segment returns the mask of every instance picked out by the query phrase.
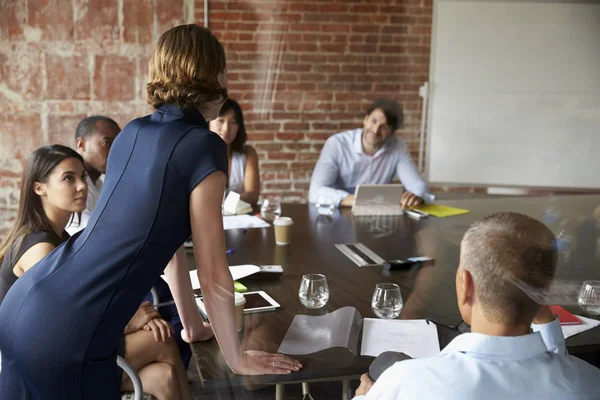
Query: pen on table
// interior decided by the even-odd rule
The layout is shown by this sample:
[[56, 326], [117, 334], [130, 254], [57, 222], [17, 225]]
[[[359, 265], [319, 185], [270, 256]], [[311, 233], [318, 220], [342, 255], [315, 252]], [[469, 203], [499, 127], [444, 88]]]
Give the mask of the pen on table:
[[225, 254], [227, 255], [231, 255], [235, 253], [235, 249], [233, 248], [229, 248], [231, 249], [226, 250]]

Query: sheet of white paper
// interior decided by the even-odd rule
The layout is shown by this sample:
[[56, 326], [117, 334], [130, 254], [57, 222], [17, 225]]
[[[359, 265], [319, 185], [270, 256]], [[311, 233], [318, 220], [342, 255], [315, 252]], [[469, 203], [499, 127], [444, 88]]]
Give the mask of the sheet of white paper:
[[[255, 273], [261, 270], [259, 266], [253, 265], [247, 264], [249, 265], [244, 265], [230, 266], [229, 269], [232, 276], [233, 280], [238, 280]], [[190, 278], [192, 285], [192, 289], [200, 289], [200, 283], [197, 274], [197, 269], [189, 271]], [[161, 277], [168, 283], [169, 283], [165, 274]]]
[[371, 356], [376, 357], [383, 352], [388, 351], [402, 352], [413, 358], [418, 358], [434, 356], [440, 352], [439, 341], [437, 331], [435, 324], [429, 324], [424, 320], [388, 320], [365, 318], [363, 321], [363, 331], [361, 351], [361, 356]]
[[571, 325], [561, 326], [565, 339], [569, 337], [573, 336], [577, 334], [591, 329], [599, 325], [600, 325], [600, 321], [589, 318], [576, 315], [576, 317], [580, 319], [582, 323], [578, 325]]
[[258, 217], [244, 214], [243, 215], [227, 216], [223, 216], [223, 222], [224, 230], [238, 229], [257, 228], [265, 228], [270, 226], [270, 224]]

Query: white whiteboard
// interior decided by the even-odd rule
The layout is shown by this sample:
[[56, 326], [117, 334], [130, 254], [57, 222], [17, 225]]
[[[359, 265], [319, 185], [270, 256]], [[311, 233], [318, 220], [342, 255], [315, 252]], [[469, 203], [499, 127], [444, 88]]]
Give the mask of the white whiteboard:
[[427, 173], [429, 181], [439, 183], [581, 188], [600, 188], [600, 3], [532, 1], [436, 0], [434, 6], [429, 104]]

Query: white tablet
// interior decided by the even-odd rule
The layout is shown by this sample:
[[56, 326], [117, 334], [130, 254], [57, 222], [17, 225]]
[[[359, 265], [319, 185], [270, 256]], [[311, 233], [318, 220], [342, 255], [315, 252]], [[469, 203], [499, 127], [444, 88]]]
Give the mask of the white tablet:
[[[244, 314], [263, 312], [268, 311], [272, 311], [280, 308], [280, 304], [278, 303], [270, 296], [263, 291], [256, 291], [252, 292], [241, 293], [244, 295], [246, 301], [244, 309]], [[196, 302], [200, 311], [204, 317], [208, 318], [208, 316], [203, 302], [201, 297], [196, 297]]]

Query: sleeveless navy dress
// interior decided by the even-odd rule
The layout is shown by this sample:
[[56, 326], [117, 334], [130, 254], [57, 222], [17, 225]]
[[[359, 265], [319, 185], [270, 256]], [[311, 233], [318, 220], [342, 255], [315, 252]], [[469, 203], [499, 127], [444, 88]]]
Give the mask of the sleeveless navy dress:
[[189, 207], [189, 194], [206, 177], [217, 170], [227, 174], [228, 163], [226, 145], [218, 135], [208, 130], [206, 121], [196, 109], [180, 109], [173, 105], [164, 105], [151, 115], [130, 122], [117, 137], [111, 149], [103, 190], [86, 229], [80, 235], [65, 242], [22, 276], [11, 288], [0, 307], [0, 350], [2, 357], [0, 380], [0, 400], [24, 400], [119, 399], [120, 373], [116, 363], [117, 344], [122, 336], [124, 328], [175, 252], [191, 234]]

